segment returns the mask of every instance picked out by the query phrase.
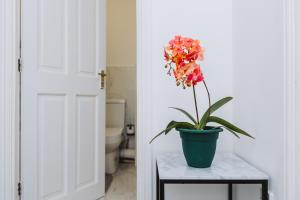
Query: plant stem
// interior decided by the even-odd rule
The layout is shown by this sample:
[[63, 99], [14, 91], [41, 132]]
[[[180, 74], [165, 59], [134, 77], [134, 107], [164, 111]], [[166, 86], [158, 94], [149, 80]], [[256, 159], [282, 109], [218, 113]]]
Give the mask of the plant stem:
[[203, 82], [206, 89], [208, 95], [209, 105], [209, 116], [210, 114], [211, 100], [210, 93], [209, 91], [206, 83], [204, 79]]
[[195, 91], [195, 87], [193, 84], [193, 89], [194, 99], [196, 112], [197, 120], [198, 125], [199, 123], [199, 117], [197, 103], [196, 95]]

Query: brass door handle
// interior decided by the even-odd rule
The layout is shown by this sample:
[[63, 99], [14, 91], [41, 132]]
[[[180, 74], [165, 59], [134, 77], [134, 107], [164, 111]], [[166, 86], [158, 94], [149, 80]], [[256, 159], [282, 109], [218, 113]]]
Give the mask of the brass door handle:
[[100, 89], [104, 89], [105, 85], [105, 77], [107, 76], [104, 70], [101, 70], [101, 72], [97, 74], [100, 76]]

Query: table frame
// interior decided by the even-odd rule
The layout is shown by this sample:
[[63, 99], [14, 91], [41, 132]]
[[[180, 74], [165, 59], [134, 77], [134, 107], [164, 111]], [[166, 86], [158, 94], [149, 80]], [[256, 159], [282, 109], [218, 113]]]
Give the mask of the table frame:
[[224, 184], [228, 185], [228, 200], [233, 200], [233, 184], [257, 184], [262, 186], [261, 195], [261, 199], [264, 200], [269, 200], [268, 189], [268, 184], [269, 186], [268, 179], [251, 180], [253, 179], [248, 180], [236, 179], [238, 180], [228, 179], [213, 180], [197, 179], [160, 179], [159, 175], [159, 171], [156, 163], [156, 200], [165, 200], [165, 184]]

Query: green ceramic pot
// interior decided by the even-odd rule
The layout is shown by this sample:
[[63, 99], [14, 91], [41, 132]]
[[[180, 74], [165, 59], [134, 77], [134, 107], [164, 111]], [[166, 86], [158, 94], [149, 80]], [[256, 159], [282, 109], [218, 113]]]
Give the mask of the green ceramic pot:
[[217, 141], [219, 134], [219, 133], [223, 131], [223, 129], [218, 127], [207, 127], [203, 130], [181, 129], [182, 128], [175, 129], [180, 132], [180, 136], [182, 140], [182, 144], [184, 155], [189, 166], [197, 168], [207, 168], [211, 166], [215, 153], [216, 149]]

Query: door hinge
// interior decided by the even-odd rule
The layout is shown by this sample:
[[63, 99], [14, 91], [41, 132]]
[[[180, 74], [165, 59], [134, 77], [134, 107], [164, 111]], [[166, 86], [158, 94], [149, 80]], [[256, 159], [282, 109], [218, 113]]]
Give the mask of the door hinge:
[[18, 58], [18, 71], [21, 72], [22, 70], [22, 59], [20, 58]]
[[18, 184], [18, 187], [17, 191], [18, 189], [17, 193], [18, 191], [18, 196], [21, 196], [22, 192], [22, 185], [20, 181]]

